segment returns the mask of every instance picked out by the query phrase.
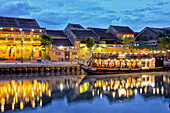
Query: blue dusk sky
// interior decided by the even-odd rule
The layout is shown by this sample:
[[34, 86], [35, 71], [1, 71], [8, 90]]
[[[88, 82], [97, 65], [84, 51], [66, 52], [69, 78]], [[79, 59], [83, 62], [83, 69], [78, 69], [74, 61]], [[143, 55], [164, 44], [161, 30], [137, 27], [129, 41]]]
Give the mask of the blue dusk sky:
[[68, 23], [78, 23], [85, 27], [89, 27], [108, 28], [109, 25], [113, 25], [128, 26], [135, 31], [139, 31], [146, 27], [170, 27], [170, 0], [0, 0], [0, 16], [14, 17], [31, 18], [35, 18], [41, 27], [44, 27], [48, 29], [64, 29]]

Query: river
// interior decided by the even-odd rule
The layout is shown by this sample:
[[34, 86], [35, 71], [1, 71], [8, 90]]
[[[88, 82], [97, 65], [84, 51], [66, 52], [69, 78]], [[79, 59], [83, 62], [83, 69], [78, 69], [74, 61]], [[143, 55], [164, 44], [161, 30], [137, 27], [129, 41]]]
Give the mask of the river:
[[152, 113], [150, 112], [159, 113], [166, 113], [170, 112], [170, 72], [154, 72], [152, 73], [144, 73], [108, 75], [76, 75], [58, 76], [44, 77], [10, 78], [0, 79], [0, 111], [8, 113], [107, 113], [111, 112], [120, 113]]

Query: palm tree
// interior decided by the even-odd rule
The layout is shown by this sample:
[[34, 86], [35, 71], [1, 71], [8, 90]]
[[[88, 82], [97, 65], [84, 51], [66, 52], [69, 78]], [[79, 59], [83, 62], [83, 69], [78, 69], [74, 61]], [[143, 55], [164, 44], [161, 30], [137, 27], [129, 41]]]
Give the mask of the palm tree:
[[41, 40], [40, 38], [40, 44], [42, 47], [43, 51], [45, 51], [44, 56], [44, 61], [46, 58], [46, 51], [51, 45], [53, 41], [51, 37], [45, 34], [41, 34], [40, 36]]

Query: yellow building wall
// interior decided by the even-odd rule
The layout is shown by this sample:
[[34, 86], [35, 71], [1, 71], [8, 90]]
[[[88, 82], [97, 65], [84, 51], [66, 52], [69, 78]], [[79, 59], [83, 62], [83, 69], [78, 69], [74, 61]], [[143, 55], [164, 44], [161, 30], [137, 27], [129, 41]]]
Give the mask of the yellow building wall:
[[[36, 58], [40, 57], [40, 53], [41, 49], [40, 44], [40, 40], [39, 35], [41, 34], [34, 34], [33, 32], [29, 34], [24, 34], [24, 31], [18, 32], [6, 32], [0, 31], [0, 57], [8, 58], [11, 59], [15, 60], [17, 58], [21, 58], [21, 39], [23, 42], [22, 51], [24, 59], [27, 60], [28, 60], [30, 55], [31, 55], [32, 52], [35, 52], [34, 57], [35, 58]], [[30, 40], [27, 40], [28, 39]], [[35, 46], [36, 45], [38, 46]]]
[[123, 37], [123, 39], [127, 37], [134, 37], [134, 34], [123, 34], [119, 33], [118, 32], [117, 37]]
[[[50, 50], [49, 53], [50, 57], [52, 61], [61, 61], [63, 57], [63, 61], [65, 58], [65, 51], [70, 51], [68, 52], [70, 52], [70, 61], [73, 61], [77, 59], [77, 61], [79, 57], [80, 59], [80, 51], [78, 50], [67, 50], [63, 51], [65, 50], [61, 51], [63, 50], [52, 50], [54, 51]], [[60, 52], [61, 54], [60, 55], [56, 55], [56, 52]], [[76, 52], [77, 52], [77, 55], [74, 55], [71, 53]]]
[[123, 52], [123, 48], [121, 47], [106, 47], [105, 50], [106, 53], [110, 53], [108, 52], [112, 53], [116, 52], [115, 53]]

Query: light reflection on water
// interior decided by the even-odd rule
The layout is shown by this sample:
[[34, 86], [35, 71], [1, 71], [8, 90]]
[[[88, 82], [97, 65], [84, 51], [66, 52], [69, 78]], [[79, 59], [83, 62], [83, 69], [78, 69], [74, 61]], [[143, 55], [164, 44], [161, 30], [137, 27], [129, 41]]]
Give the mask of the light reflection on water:
[[[146, 108], [145, 113], [146, 112], [149, 112], [149, 109], [154, 107], [153, 105], [160, 99], [159, 104], [160, 109], [164, 109], [162, 112], [170, 111], [169, 107], [170, 103], [169, 99], [170, 95], [170, 77], [167, 75], [170, 73], [165, 73], [159, 75], [147, 74], [137, 75], [131, 76], [133, 75], [119, 76], [111, 76], [107, 77], [99, 75], [99, 77], [93, 79], [87, 76], [83, 80], [83, 77], [70, 77], [64, 78], [66, 77], [47, 79], [49, 78], [29, 80], [20, 80], [0, 81], [0, 100], [1, 112], [22, 112], [20, 111], [26, 112], [27, 108], [40, 108], [38, 109], [29, 109], [29, 112], [42, 112], [42, 106], [45, 113], [44, 107], [49, 109], [51, 106], [50, 112], [56, 112], [51, 108], [56, 107], [61, 112], [68, 112], [68, 111], [64, 109], [70, 109], [69, 105], [78, 107], [73, 109], [69, 112], [77, 112], [79, 108], [85, 109], [84, 112], [91, 108], [96, 110], [92, 112], [100, 112], [105, 109], [109, 111], [114, 108], [111, 107], [117, 107], [118, 111], [123, 108], [134, 104], [135, 108], [128, 108], [133, 110], [134, 112], [137, 108], [143, 110], [141, 106], [146, 105], [151, 108]], [[63, 107], [59, 107], [58, 103], [62, 103], [64, 101], [67, 105]], [[137, 105], [142, 102], [144, 103], [141, 105]], [[149, 104], [148, 101], [152, 102], [154, 103]], [[106, 105], [111, 104], [109, 107]], [[60, 99], [64, 99], [63, 101]]]

